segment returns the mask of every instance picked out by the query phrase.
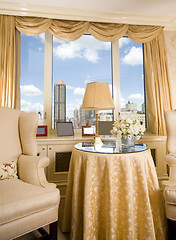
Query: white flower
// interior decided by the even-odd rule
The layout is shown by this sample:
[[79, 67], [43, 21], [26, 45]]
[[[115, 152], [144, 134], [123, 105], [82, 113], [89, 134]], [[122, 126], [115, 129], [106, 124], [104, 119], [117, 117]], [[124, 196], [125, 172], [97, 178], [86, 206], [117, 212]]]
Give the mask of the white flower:
[[114, 123], [113, 129], [111, 130], [111, 134], [115, 135], [116, 136], [120, 136], [122, 135], [127, 137], [130, 138], [133, 136], [141, 136], [143, 135], [145, 131], [145, 127], [143, 123], [142, 126], [139, 121], [139, 120], [134, 117], [129, 118], [129, 117], [127, 118], [121, 118], [117, 119]]

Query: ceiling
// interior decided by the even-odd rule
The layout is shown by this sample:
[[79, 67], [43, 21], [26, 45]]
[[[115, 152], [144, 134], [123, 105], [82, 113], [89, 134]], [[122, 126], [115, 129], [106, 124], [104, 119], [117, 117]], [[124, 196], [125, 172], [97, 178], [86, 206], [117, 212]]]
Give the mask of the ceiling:
[[0, 1], [0, 13], [5, 14], [27, 15], [32, 16], [39, 16], [56, 18], [65, 19], [72, 19], [92, 21], [117, 22], [142, 24], [158, 25], [162, 25], [168, 28], [176, 30], [176, 0], [118, 0], [90, 0], [86, 1], [82, 0], [8, 0], [4, 1]]

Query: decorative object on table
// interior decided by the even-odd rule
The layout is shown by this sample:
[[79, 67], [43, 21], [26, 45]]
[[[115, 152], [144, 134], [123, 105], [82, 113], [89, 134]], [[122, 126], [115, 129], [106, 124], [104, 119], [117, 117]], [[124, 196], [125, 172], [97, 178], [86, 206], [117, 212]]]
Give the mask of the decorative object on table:
[[139, 140], [144, 133], [145, 131], [145, 126], [139, 122], [139, 120], [134, 117], [123, 118], [119, 117], [114, 123], [113, 129], [111, 130], [111, 134], [112, 134], [116, 137], [121, 137], [122, 145], [124, 147], [131, 147], [135, 145], [135, 140]]
[[57, 136], [72, 136], [74, 135], [73, 124], [72, 122], [58, 122], [56, 123], [57, 131]]
[[82, 136], [95, 136], [95, 126], [82, 126]]
[[115, 151], [120, 153], [122, 150], [121, 138], [117, 138], [115, 141]]
[[94, 146], [94, 142], [89, 141], [87, 142], [82, 142], [82, 147], [93, 147]]
[[111, 94], [109, 86], [109, 84], [105, 82], [90, 82], [89, 84], [88, 82], [86, 89], [82, 105], [82, 109], [89, 110], [95, 110], [96, 114], [96, 130], [95, 141], [94, 145], [102, 146], [103, 145], [99, 135], [98, 132], [98, 111], [101, 110], [111, 110], [115, 108], [114, 105]]
[[99, 133], [100, 135], [109, 136], [110, 134], [110, 132], [113, 126], [114, 122], [115, 121], [101, 121], [97, 122], [99, 123]]
[[37, 137], [42, 136], [47, 136], [47, 126], [45, 125], [39, 125], [37, 129], [36, 137], [37, 135]]

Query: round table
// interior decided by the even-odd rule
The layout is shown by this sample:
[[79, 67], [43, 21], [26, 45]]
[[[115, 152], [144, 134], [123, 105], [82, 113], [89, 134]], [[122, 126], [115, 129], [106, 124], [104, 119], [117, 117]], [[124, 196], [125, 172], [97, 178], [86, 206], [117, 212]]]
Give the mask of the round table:
[[165, 239], [166, 231], [166, 224], [163, 200], [159, 186], [155, 168], [150, 149], [144, 144], [138, 144], [130, 148], [123, 148], [117, 151], [116, 142], [105, 142], [99, 152], [96, 151], [92, 142], [83, 142], [75, 145], [73, 150], [69, 168], [68, 181], [62, 227], [62, 232], [71, 232], [71, 240], [94, 240], [120, 240], [127, 239], [131, 240], [158, 239]]

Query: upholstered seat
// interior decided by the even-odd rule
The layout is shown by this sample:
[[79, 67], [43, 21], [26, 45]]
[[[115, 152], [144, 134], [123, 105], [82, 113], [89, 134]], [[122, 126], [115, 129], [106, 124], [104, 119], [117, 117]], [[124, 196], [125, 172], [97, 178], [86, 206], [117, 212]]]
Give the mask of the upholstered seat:
[[[59, 196], [57, 192], [56, 192], [54, 188], [43, 188], [39, 186], [32, 185], [24, 182], [19, 179], [8, 179], [1, 182], [0, 183], [0, 191], [1, 195], [0, 199], [1, 211], [2, 209], [0, 216], [0, 224], [3, 224], [29, 216], [29, 215], [37, 213], [41, 211], [44, 211], [53, 207], [54, 209], [57, 205], [59, 201]], [[8, 189], [8, 192], [5, 190]]]
[[165, 117], [167, 133], [167, 149], [168, 153], [165, 160], [166, 162], [169, 166], [169, 180], [167, 181], [163, 181], [163, 190], [164, 198], [165, 202], [166, 214], [168, 221], [168, 240], [175, 239], [176, 233], [176, 113], [175, 109], [170, 111], [166, 111], [165, 113]]
[[[38, 124], [38, 117], [37, 113], [27, 113], [8, 108], [0, 108], [0, 239], [5, 240], [13, 239], [40, 228], [47, 225], [50, 225], [50, 238], [57, 240], [57, 230], [58, 210], [60, 198], [60, 194], [55, 184], [48, 183], [45, 176], [44, 168], [48, 166], [49, 162], [48, 157], [37, 156], [36, 132]], [[18, 176], [16, 173], [16, 167], [18, 172]]]
[[164, 196], [166, 204], [166, 214], [169, 219], [176, 221], [176, 185], [172, 186], [167, 186], [164, 191]]

